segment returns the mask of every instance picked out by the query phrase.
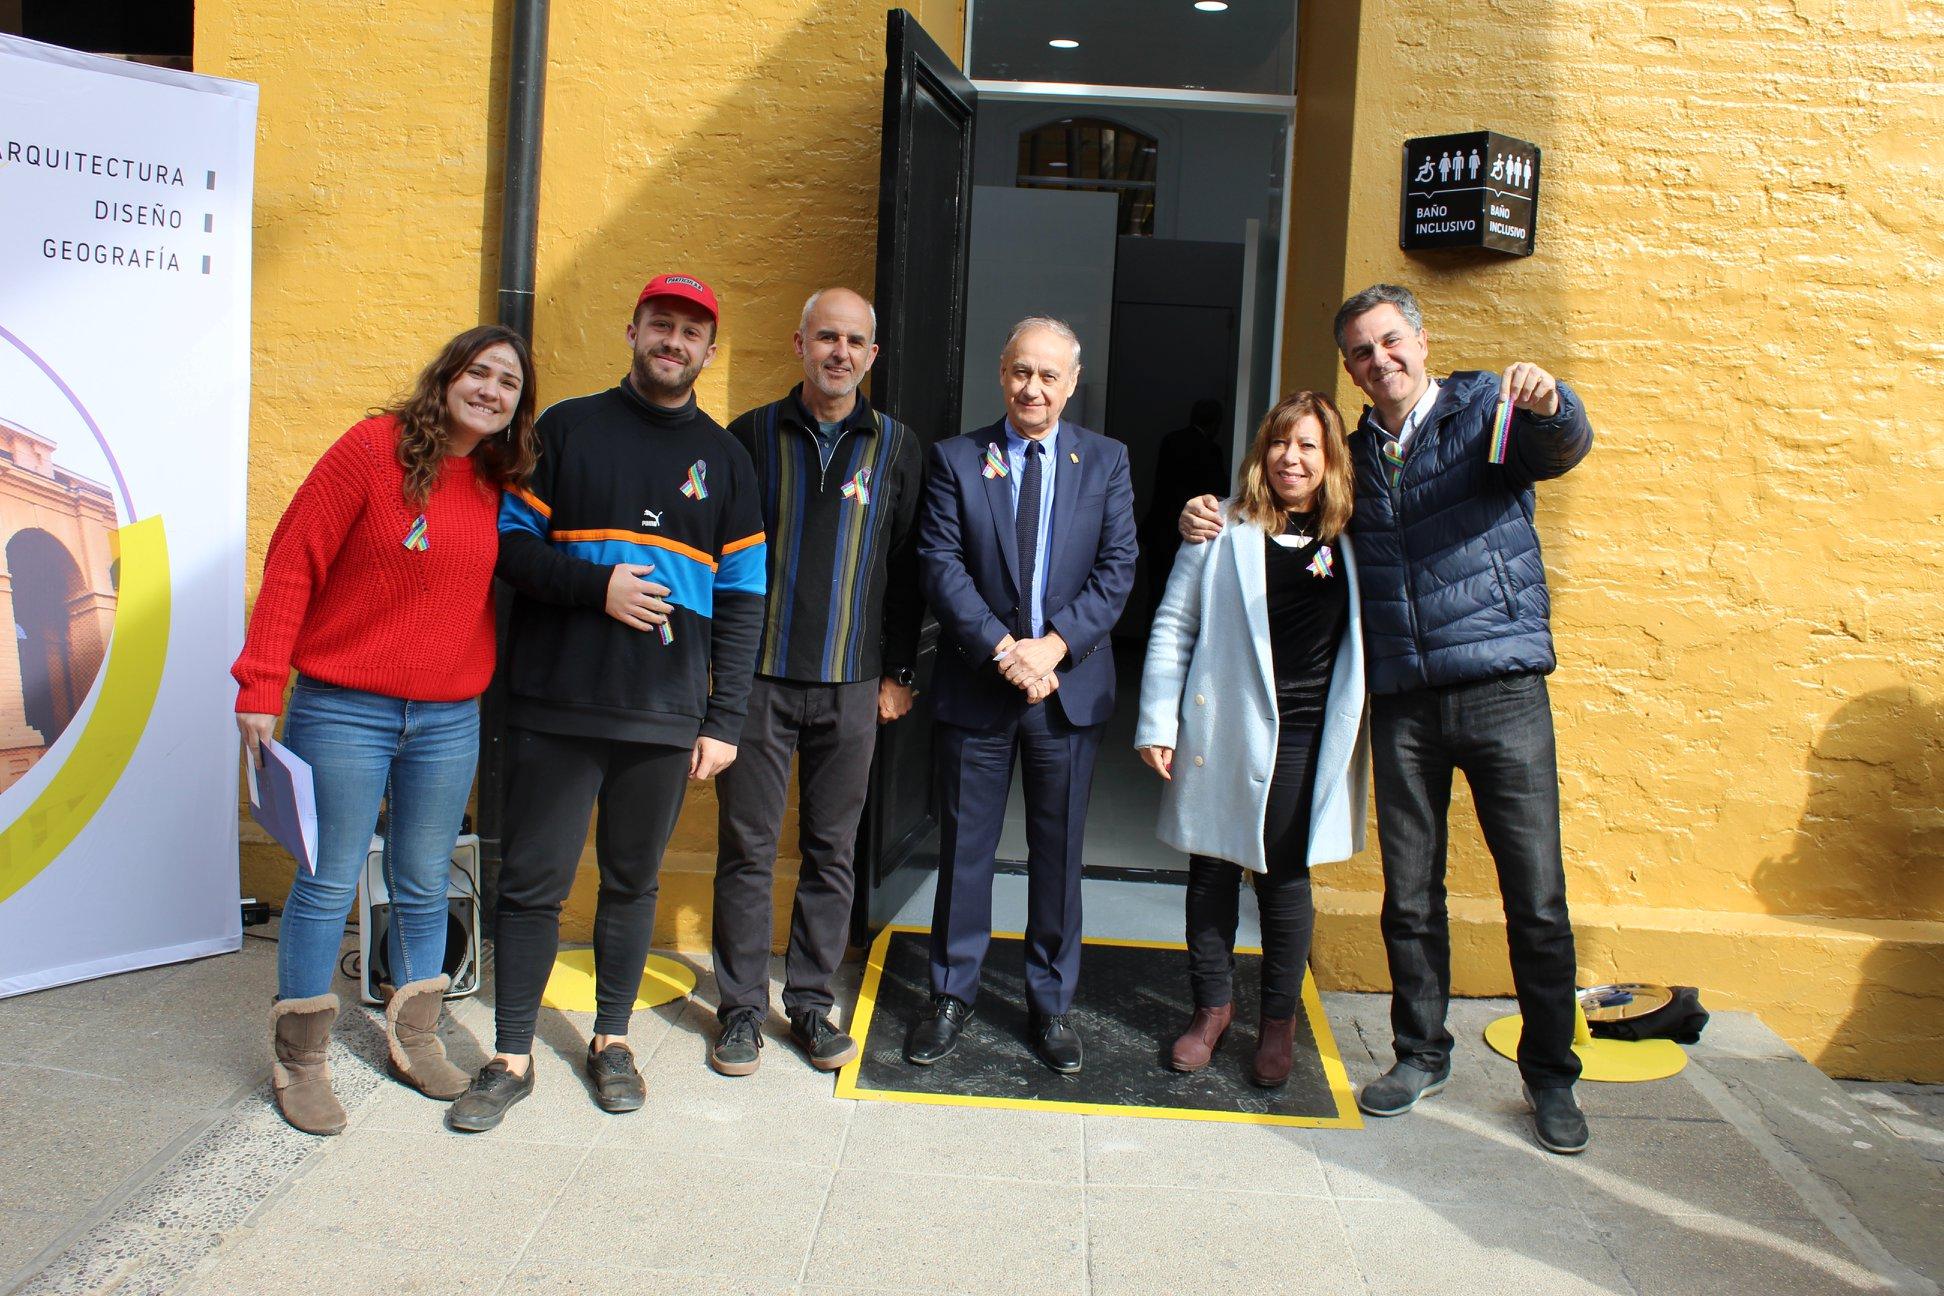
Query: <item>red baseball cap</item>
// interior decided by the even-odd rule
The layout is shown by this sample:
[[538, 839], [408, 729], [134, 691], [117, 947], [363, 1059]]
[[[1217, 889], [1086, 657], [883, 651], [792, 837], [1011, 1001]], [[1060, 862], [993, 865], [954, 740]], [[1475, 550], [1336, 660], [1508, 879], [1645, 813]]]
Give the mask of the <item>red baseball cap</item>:
[[710, 287], [695, 277], [678, 273], [667, 273], [655, 277], [644, 286], [637, 300], [636, 310], [652, 297], [673, 297], [698, 305], [719, 322], [719, 307], [716, 295]]

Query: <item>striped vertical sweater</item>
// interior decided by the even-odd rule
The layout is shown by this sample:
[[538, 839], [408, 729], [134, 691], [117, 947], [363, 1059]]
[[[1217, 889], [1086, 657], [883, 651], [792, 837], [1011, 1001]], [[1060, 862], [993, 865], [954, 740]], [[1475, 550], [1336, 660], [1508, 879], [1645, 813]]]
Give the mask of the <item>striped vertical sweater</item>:
[[[510, 723], [540, 731], [679, 746], [690, 746], [699, 734], [733, 744], [739, 741], [763, 619], [765, 546], [754, 471], [742, 447], [693, 403], [672, 411], [648, 404], [624, 383], [609, 391], [557, 403], [536, 423], [542, 450], [530, 483], [505, 495], [500, 514], [500, 576], [517, 591], [506, 655]], [[664, 633], [637, 630], [606, 615], [606, 592], [614, 567], [623, 564], [650, 565], [649, 580], [668, 587], [673, 611]]]
[[769, 593], [756, 669], [758, 674], [803, 683], [846, 683], [876, 678], [914, 664], [922, 610], [915, 550], [915, 525], [922, 489], [921, 447], [913, 430], [872, 410], [862, 395], [838, 431], [827, 465], [818, 449], [815, 420], [802, 402], [800, 385], [782, 399], [739, 416], [728, 428], [754, 462], [760, 488], [767, 553]]

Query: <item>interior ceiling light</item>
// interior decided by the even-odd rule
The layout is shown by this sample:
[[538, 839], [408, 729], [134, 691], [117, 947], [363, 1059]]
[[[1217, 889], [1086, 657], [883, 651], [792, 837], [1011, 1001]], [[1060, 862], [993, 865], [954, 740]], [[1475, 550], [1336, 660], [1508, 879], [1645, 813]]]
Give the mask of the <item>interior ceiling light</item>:
[[1194, 8], [1199, 11], [1213, 13], [1226, 11], [1230, 6], [1227, 0], [1195, 0]]
[[1075, 49], [1079, 47], [1079, 41], [1068, 38], [1055, 38], [1048, 41], [1050, 47], [1058, 49]]

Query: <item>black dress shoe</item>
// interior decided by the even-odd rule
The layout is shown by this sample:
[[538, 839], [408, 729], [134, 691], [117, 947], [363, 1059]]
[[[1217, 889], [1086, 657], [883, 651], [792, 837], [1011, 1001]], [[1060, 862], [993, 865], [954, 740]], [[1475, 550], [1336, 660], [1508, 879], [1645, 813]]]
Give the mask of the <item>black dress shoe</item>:
[[952, 1052], [972, 1011], [969, 1005], [951, 995], [933, 994], [929, 1012], [913, 1025], [908, 1035], [904, 1054], [907, 1062], [917, 1065], [932, 1065]]
[[1032, 1040], [1036, 1053], [1053, 1071], [1063, 1074], [1072, 1074], [1081, 1071], [1083, 1058], [1081, 1037], [1065, 1014], [1049, 1015], [1034, 1014], [1032, 1022]]

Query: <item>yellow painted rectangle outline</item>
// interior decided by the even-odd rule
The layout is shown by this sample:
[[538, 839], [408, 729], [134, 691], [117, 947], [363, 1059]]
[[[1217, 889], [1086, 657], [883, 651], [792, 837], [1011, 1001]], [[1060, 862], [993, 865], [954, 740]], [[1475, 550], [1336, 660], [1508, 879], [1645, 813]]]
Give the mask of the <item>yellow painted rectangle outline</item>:
[[[1333, 1117], [1294, 1116], [1164, 1107], [1139, 1107], [1042, 1099], [1019, 1099], [860, 1088], [858, 1082], [864, 1051], [840, 1070], [835, 1093], [838, 1098], [953, 1106], [1063, 1111], [1083, 1114], [1318, 1128], [1360, 1129], [1364, 1126], [1330, 1028], [1324, 1015], [1313, 976], [1305, 972], [1302, 997], [1336, 1111]], [[928, 933], [930, 928], [911, 925], [889, 925], [872, 944], [851, 1028], [854, 1038], [865, 1043], [874, 1019], [889, 941], [896, 933]], [[1185, 951], [1185, 945], [1170, 942], [1083, 938], [1083, 945], [1104, 945]], [[994, 937], [1024, 939], [1017, 933], [993, 932]], [[1260, 953], [1259, 948], [1238, 948], [1237, 953]]]

